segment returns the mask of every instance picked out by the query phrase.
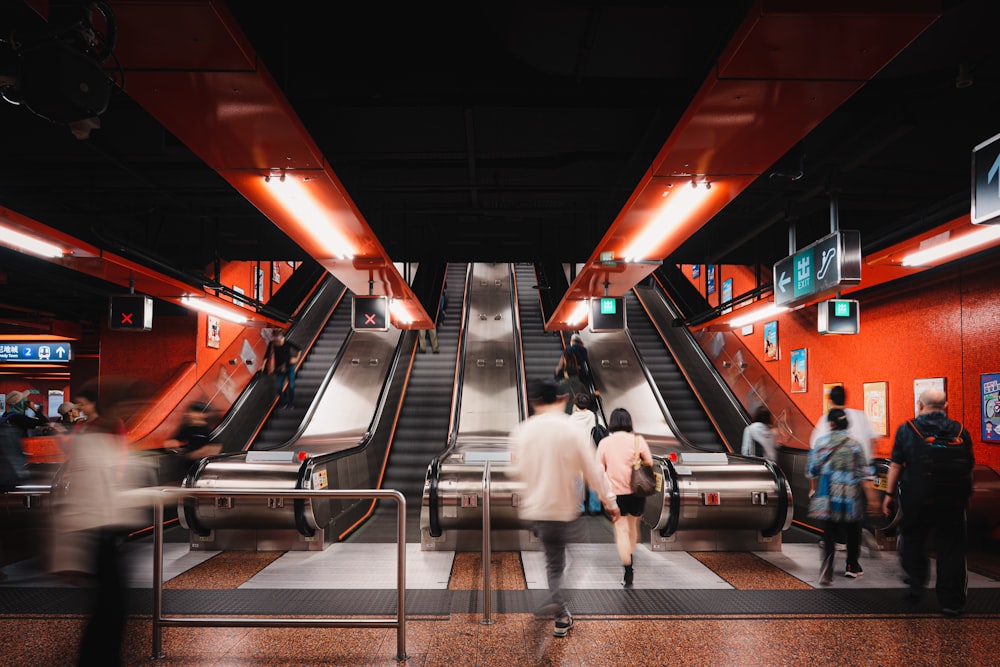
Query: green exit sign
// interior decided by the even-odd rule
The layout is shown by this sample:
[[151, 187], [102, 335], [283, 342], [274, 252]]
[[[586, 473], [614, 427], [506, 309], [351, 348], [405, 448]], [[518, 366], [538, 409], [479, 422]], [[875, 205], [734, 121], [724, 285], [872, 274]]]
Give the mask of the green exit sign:
[[835, 311], [835, 316], [840, 317], [849, 317], [851, 314], [851, 301], [837, 300], [834, 301]]
[[615, 315], [618, 311], [618, 300], [614, 298], [602, 298], [600, 302], [600, 313], [606, 315]]

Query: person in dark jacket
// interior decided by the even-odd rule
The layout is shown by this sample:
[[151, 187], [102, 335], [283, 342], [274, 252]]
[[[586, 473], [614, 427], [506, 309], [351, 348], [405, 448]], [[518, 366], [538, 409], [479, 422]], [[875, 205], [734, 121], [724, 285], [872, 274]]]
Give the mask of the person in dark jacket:
[[[8, 393], [6, 397], [6, 410], [0, 419], [0, 421], [16, 428], [23, 439], [30, 436], [32, 430], [48, 426], [50, 422], [44, 413], [40, 404], [31, 404], [29, 399], [30, 391], [19, 391], [15, 390]], [[35, 416], [30, 416], [26, 413], [30, 408]]]
[[[887, 481], [887, 494], [883, 501], [883, 514], [890, 516], [893, 502], [898, 499], [902, 513], [900, 559], [906, 575], [904, 580], [910, 586], [909, 597], [919, 597], [929, 578], [928, 540], [933, 534], [936, 559], [936, 595], [943, 613], [951, 617], [962, 613], [967, 599], [966, 528], [966, 510], [972, 489], [972, 468], [974, 464], [971, 436], [961, 423], [948, 418], [945, 412], [947, 405], [945, 391], [938, 389], [930, 389], [923, 392], [918, 399], [919, 414], [915, 419], [900, 426], [896, 432]], [[934, 492], [931, 480], [934, 473], [923, 452], [928, 446], [924, 437], [953, 435], [961, 439], [957, 454], [967, 462], [967, 476], [955, 491], [944, 494]]]

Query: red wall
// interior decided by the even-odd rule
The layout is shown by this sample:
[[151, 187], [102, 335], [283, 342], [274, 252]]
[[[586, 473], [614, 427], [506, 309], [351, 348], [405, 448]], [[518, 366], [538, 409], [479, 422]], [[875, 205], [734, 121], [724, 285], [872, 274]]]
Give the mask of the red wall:
[[[860, 302], [860, 327], [858, 335], [826, 336], [817, 333], [817, 306], [811, 306], [777, 317], [780, 360], [763, 364], [786, 391], [790, 391], [790, 350], [801, 348], [807, 349], [808, 379], [807, 392], [788, 394], [812, 421], [823, 413], [823, 383], [843, 382], [849, 407], [863, 408], [863, 385], [867, 382], [888, 382], [888, 436], [880, 439], [875, 449], [881, 457], [888, 455], [896, 428], [914, 415], [913, 379], [945, 377], [951, 417], [962, 421], [972, 435], [977, 461], [1000, 471], [1000, 445], [983, 443], [980, 422], [981, 405], [980, 374], [1000, 372], [995, 341], [1000, 330], [1000, 292], [997, 288], [995, 267], [987, 260], [961, 268], [925, 272], [914, 279], [889, 284], [851, 295]], [[733, 284], [748, 286], [734, 289], [735, 296], [754, 287], [753, 272], [737, 267], [722, 267], [722, 277], [744, 275]], [[753, 324], [753, 333], [741, 338], [751, 352], [763, 361], [763, 323]], [[704, 292], [704, 266], [701, 279], [692, 281]], [[685, 274], [691, 276], [690, 267], [684, 267]]]

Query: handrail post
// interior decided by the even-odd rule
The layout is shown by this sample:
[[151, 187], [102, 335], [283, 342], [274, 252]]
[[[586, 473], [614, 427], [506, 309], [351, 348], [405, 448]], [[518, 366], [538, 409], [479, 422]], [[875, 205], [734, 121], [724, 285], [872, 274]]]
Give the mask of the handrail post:
[[482, 530], [483, 534], [482, 549], [483, 590], [484, 612], [484, 617], [479, 624], [488, 625], [494, 624], [491, 615], [491, 523], [490, 519], [491, 509], [490, 497], [491, 493], [490, 486], [490, 461], [486, 460], [483, 475]]
[[397, 505], [397, 592], [398, 596], [397, 603], [397, 661], [403, 661], [407, 659], [405, 634], [406, 616], [405, 610], [406, 606], [406, 515], [407, 511], [405, 497], [401, 492], [395, 491], [393, 497]]
[[153, 504], [153, 532], [154, 536], [152, 617], [153, 621], [152, 630], [152, 654], [151, 659], [161, 659], [165, 657], [162, 647], [162, 629], [163, 581], [164, 517], [164, 504], [162, 493]]

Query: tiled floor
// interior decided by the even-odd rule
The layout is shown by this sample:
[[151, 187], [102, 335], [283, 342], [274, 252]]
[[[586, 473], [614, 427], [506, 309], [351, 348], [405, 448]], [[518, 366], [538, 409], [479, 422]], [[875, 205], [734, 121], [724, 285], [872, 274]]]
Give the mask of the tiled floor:
[[[819, 549], [815, 541], [783, 544], [781, 551], [749, 552], [656, 552], [641, 544], [637, 552], [635, 590], [630, 593], [620, 589], [621, 570], [613, 544], [603, 543], [570, 545], [567, 584], [583, 608], [604, 596], [647, 596], [665, 590], [695, 600], [743, 590], [771, 596], [778, 590], [816, 602], [817, 607], [797, 613], [749, 613], [735, 609], [713, 614], [672, 613], [648, 608], [637, 614], [579, 612], [568, 638], [552, 637], [552, 619], [500, 609], [488, 620], [475, 606], [460, 612], [408, 617], [405, 629], [405, 660], [401, 661], [396, 629], [196, 627], [163, 628], [163, 657], [152, 661], [152, 624], [149, 615], [131, 617], [123, 653], [127, 665], [424, 665], [863, 665], [998, 665], [994, 638], [1000, 630], [1000, 613], [970, 614], [959, 619], [945, 618], [931, 609], [887, 613], [815, 612], [844, 594], [870, 589], [887, 598], [903, 587], [895, 552], [863, 553], [864, 578], [836, 577], [832, 588], [818, 589]], [[319, 552], [258, 553], [244, 552], [192, 552], [182, 542], [165, 544], [164, 570], [168, 588], [235, 588], [247, 591], [340, 590], [362, 594], [396, 588], [396, 545], [342, 542]], [[72, 664], [84, 619], [55, 611], [43, 614], [6, 613], [0, 626], [0, 665], [37, 666]], [[412, 598], [426, 591], [477, 591], [482, 579], [481, 554], [421, 551], [418, 544], [406, 544], [406, 586]], [[491, 567], [496, 594], [531, 595], [546, 588], [542, 553], [530, 551], [494, 554]], [[5, 566], [9, 580], [0, 586], [0, 597], [58, 585], [40, 572], [36, 561], [27, 560]], [[128, 546], [129, 586], [141, 589], [152, 586], [152, 545], [145, 543]], [[999, 581], [972, 573], [969, 587], [1000, 595]]]

